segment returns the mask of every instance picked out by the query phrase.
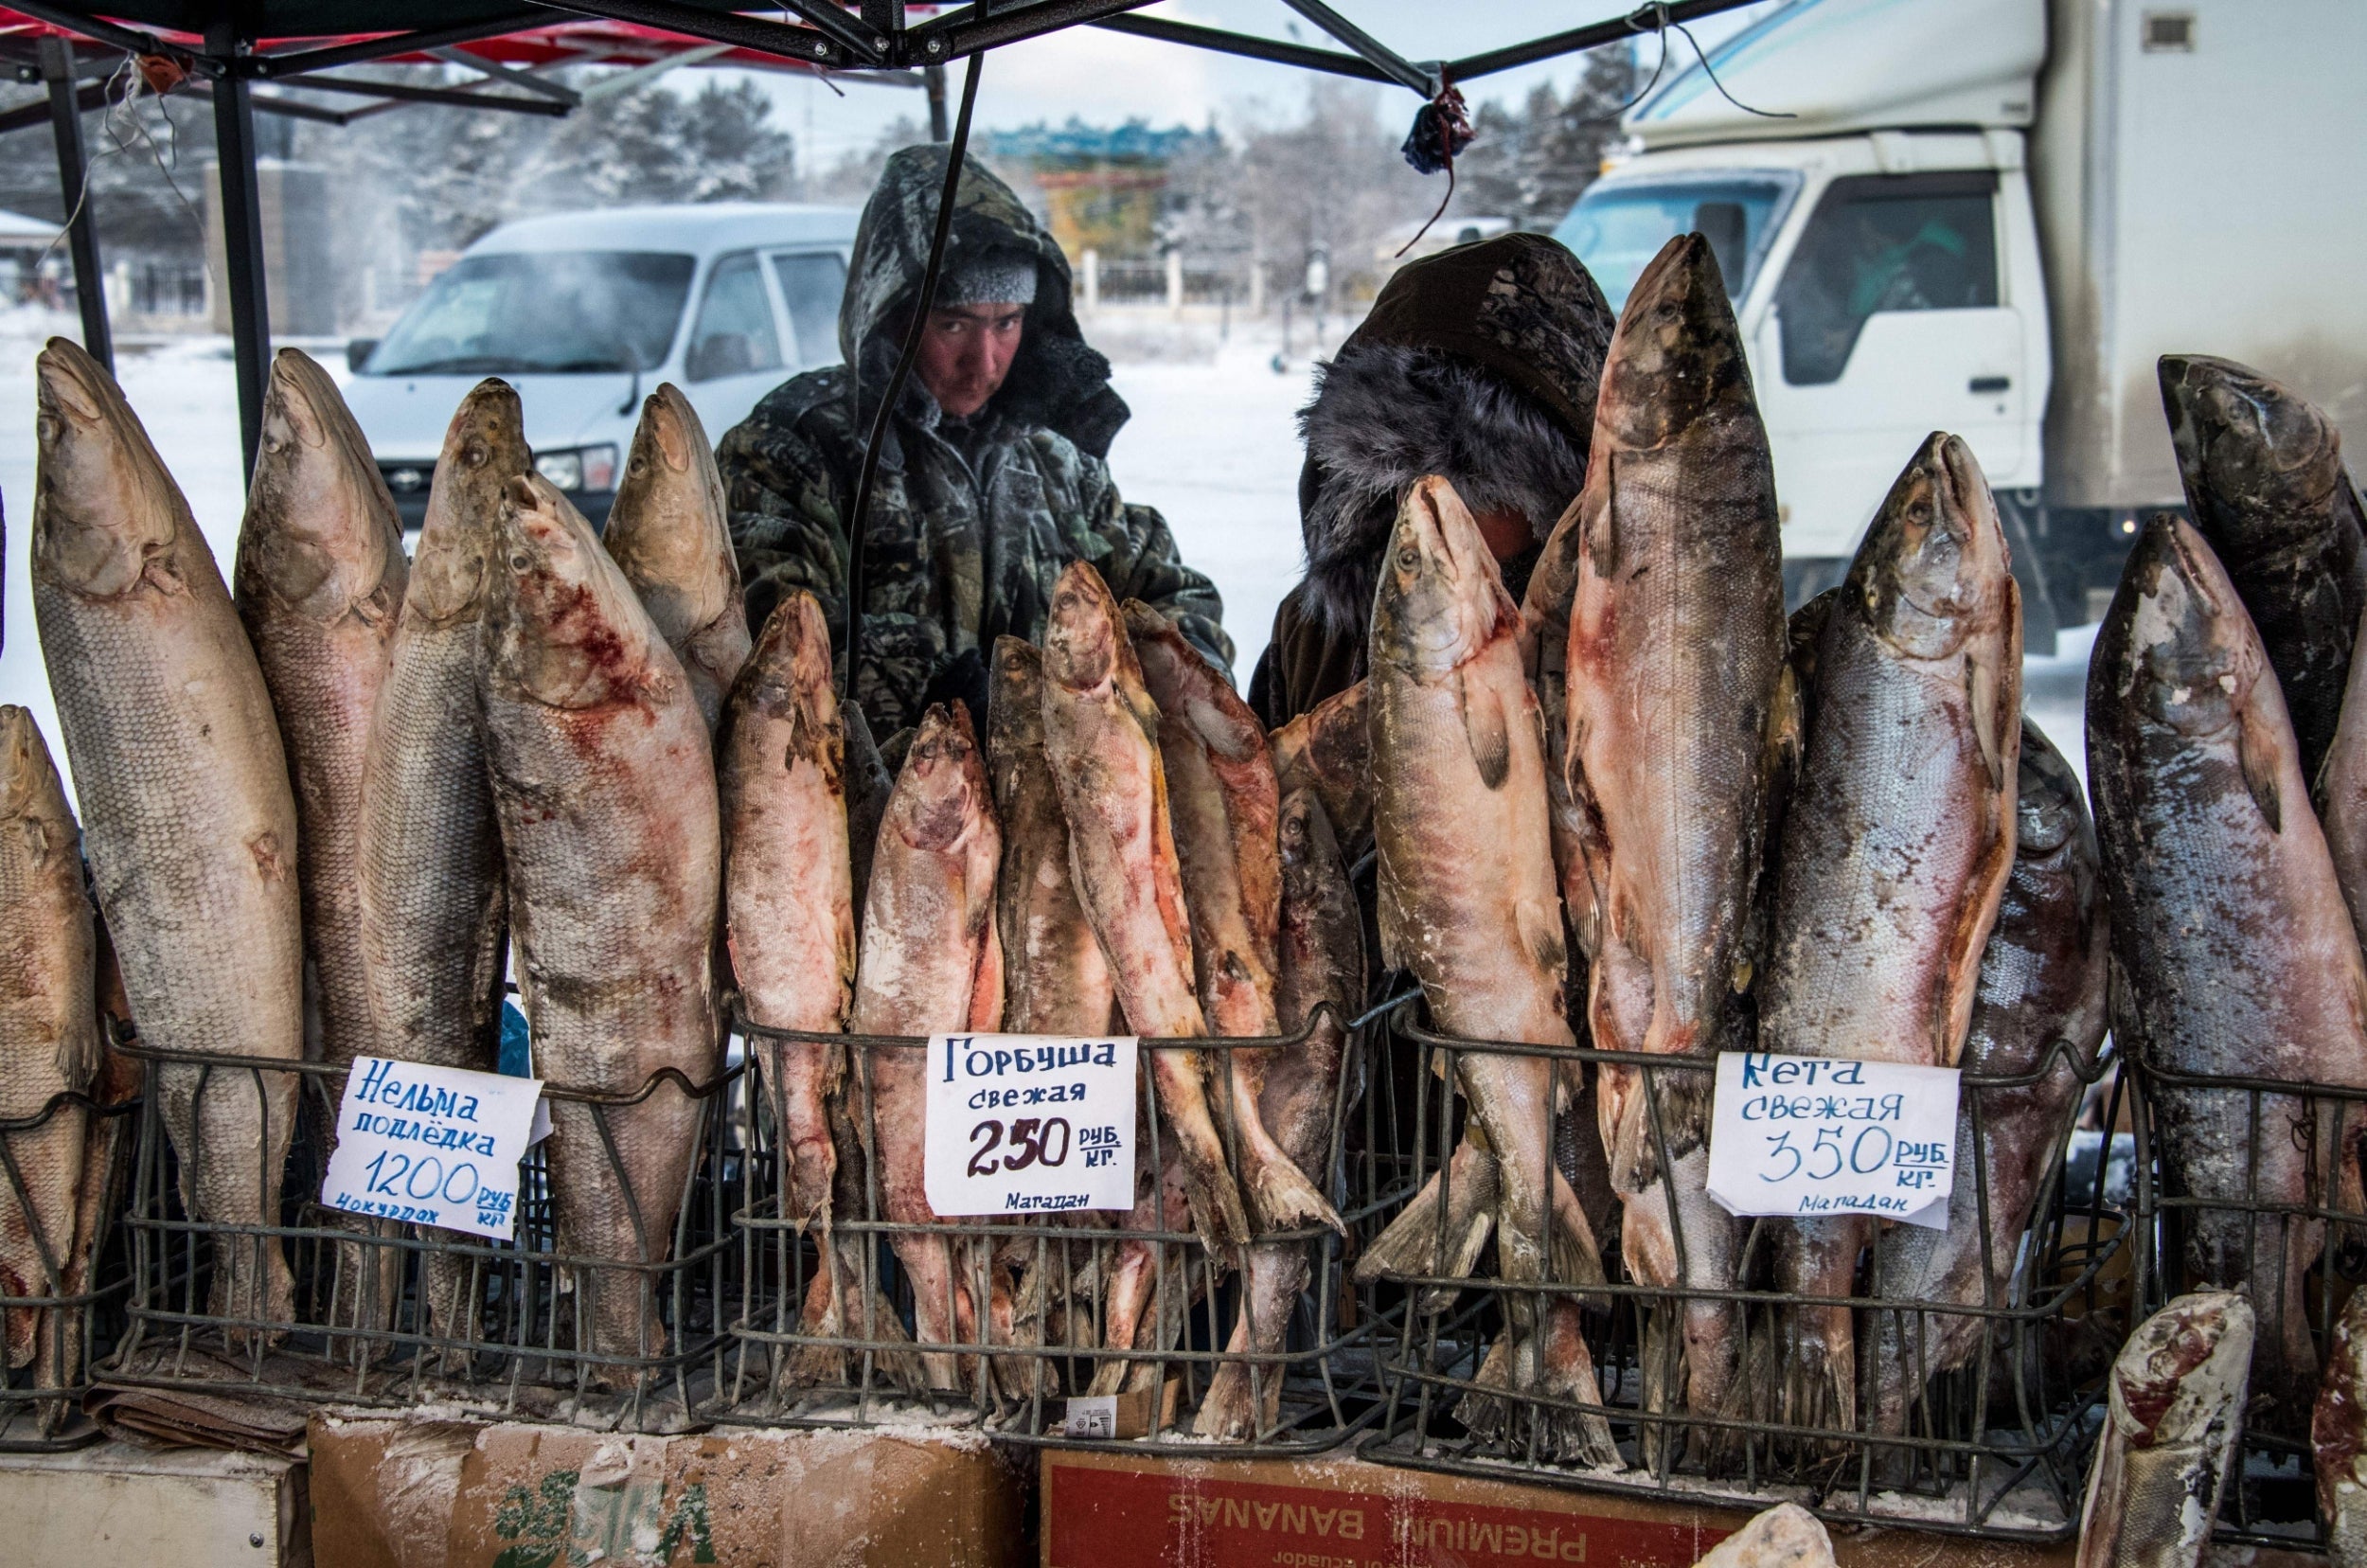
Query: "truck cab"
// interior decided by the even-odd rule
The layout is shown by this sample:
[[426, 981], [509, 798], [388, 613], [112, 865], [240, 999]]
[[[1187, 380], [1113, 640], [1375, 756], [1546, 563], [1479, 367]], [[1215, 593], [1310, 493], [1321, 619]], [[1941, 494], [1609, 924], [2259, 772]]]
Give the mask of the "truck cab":
[[1873, 514], [1918, 440], [1936, 428], [1965, 437], [2002, 503], [2036, 505], [2043, 472], [2040, 424], [2051, 379], [2044, 287], [2019, 132], [1911, 133], [1752, 144], [1747, 164], [1726, 148], [1678, 149], [1637, 159], [1593, 185], [1557, 234], [1587, 261], [1615, 307], [1651, 255], [1673, 235], [1696, 230], [1708, 239], [1735, 301], [1775, 462], [1789, 595], [1795, 601], [1837, 582]]

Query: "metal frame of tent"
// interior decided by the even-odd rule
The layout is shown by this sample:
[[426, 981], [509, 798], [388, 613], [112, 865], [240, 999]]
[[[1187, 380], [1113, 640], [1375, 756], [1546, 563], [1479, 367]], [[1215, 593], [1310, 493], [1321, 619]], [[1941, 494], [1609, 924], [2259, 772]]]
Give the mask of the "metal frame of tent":
[[[1657, 0], [1625, 15], [1451, 61], [1408, 61], [1322, 0], [1282, 2], [1343, 47], [1325, 48], [1134, 13], [1153, 0], [981, 0], [908, 21], [904, 0], [782, 0], [768, 9], [797, 17], [795, 22], [681, 0], [8, 0], [0, 15], [0, 58], [48, 88], [48, 99], [0, 116], [0, 133], [51, 121], [86, 347], [113, 367], [97, 235], [82, 194], [87, 166], [79, 114], [106, 103], [127, 55], [151, 84], [195, 89], [210, 98], [219, 157], [225, 273], [245, 467], [253, 466], [270, 356], [254, 116], [271, 114], [338, 123], [404, 101], [563, 116], [580, 95], [532, 73], [557, 63], [632, 62], [617, 40], [637, 43], [641, 69], [696, 63], [863, 73], [930, 89], [933, 133], [943, 139], [945, 64], [1078, 25], [1406, 88], [1430, 100], [1459, 82], [1647, 34], [1747, 5], [1751, 0]], [[380, 81], [331, 74], [357, 64], [437, 62], [461, 64], [481, 79], [470, 87]], [[289, 95], [290, 88], [372, 98], [372, 107], [343, 113]], [[594, 47], [568, 46], [586, 20], [626, 27]], [[75, 50], [80, 39], [116, 56], [97, 80]]]

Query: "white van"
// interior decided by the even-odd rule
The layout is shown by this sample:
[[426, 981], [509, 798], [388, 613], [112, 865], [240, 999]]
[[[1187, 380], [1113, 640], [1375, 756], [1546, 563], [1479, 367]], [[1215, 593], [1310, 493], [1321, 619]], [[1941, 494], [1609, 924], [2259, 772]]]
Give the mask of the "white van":
[[604, 522], [645, 394], [666, 380], [683, 388], [716, 441], [765, 394], [795, 372], [838, 363], [837, 320], [858, 214], [854, 209], [785, 205], [714, 204], [632, 207], [538, 217], [503, 224], [477, 241], [400, 318], [384, 338], [349, 344], [347, 401], [369, 440], [409, 530], [420, 526], [444, 430], [462, 397], [479, 379], [498, 375], [517, 387], [537, 468], [596, 525]]

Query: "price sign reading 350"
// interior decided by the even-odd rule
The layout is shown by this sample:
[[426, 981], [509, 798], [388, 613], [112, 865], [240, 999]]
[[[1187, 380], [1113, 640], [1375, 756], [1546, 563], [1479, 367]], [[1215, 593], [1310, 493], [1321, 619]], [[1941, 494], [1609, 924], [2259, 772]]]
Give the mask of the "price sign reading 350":
[[1735, 1215], [1869, 1214], [1932, 1228], [1945, 1228], [1953, 1175], [1960, 1080], [1957, 1069], [1734, 1051], [1718, 1057], [1707, 1188], [1710, 1196]]
[[928, 1049], [924, 1183], [931, 1208], [942, 1218], [1082, 1209], [1130, 1209], [1133, 1204], [1136, 1043], [1132, 1038], [1080, 1039], [978, 1033], [934, 1036]]

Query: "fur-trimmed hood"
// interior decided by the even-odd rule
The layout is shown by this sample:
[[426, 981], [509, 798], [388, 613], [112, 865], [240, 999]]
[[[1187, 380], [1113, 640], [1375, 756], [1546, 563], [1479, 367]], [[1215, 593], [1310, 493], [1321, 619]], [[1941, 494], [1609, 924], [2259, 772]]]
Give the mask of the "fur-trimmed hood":
[[1510, 509], [1524, 514], [1539, 543], [1583, 486], [1595, 397], [1614, 317], [1590, 275], [1568, 250], [1543, 235], [1511, 234], [1438, 254], [1401, 269], [1381, 292], [1366, 320], [1317, 375], [1317, 396], [1298, 416], [1308, 453], [1299, 486], [1308, 575], [1297, 595], [1305, 613], [1331, 634], [1361, 637], [1397, 505], [1415, 479], [1444, 474], [1475, 512]]

